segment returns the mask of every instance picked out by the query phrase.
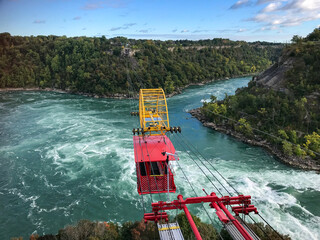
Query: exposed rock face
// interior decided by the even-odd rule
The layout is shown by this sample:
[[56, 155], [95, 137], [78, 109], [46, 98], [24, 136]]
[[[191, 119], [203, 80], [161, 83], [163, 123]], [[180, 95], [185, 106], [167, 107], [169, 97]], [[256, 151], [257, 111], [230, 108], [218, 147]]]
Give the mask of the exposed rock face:
[[277, 91], [284, 91], [287, 89], [285, 88], [286, 84], [285, 75], [288, 70], [292, 69], [295, 61], [295, 57], [290, 57], [290, 53], [287, 53], [280, 57], [277, 63], [276, 63], [271, 67], [260, 73], [258, 76], [254, 77], [253, 81], [255, 81], [258, 86], [262, 86], [265, 87], [270, 88]]

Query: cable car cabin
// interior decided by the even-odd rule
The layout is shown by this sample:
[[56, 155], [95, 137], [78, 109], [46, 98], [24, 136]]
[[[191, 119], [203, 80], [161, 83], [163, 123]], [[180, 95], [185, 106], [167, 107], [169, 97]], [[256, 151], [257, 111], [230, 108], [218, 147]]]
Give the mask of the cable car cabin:
[[176, 192], [176, 187], [174, 183], [174, 177], [170, 167], [168, 169], [168, 162], [174, 160], [179, 160], [174, 158], [175, 151], [174, 147], [169, 138], [165, 135], [157, 135], [153, 136], [133, 136], [135, 158], [137, 179], [137, 188], [139, 194], [167, 193], [169, 187], [169, 192]]

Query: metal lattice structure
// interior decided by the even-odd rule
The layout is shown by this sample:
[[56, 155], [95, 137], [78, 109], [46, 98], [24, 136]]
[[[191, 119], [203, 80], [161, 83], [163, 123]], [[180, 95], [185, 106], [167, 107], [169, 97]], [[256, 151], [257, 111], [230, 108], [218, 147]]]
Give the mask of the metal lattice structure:
[[150, 221], [160, 222], [163, 219], [167, 220], [168, 216], [165, 210], [169, 210], [180, 209], [184, 211], [189, 222], [191, 228], [194, 233], [196, 239], [201, 240], [202, 238], [196, 226], [188, 209], [187, 205], [191, 204], [208, 203], [210, 207], [216, 209], [216, 214], [221, 222], [225, 225], [227, 230], [230, 234], [234, 240], [259, 240], [259, 237], [248, 228], [241, 220], [233, 216], [226, 206], [235, 206], [231, 208], [237, 217], [240, 213], [246, 215], [252, 212], [258, 213], [257, 209], [251, 203], [251, 196], [247, 196], [241, 195], [233, 197], [225, 196], [220, 198], [216, 196], [216, 194], [212, 192], [211, 194], [206, 196], [200, 197], [192, 197], [184, 199], [182, 195], [178, 195], [178, 199], [170, 202], [165, 202], [161, 201], [152, 203], [152, 213], [145, 213], [144, 218], [145, 222]]
[[169, 119], [166, 98], [163, 89], [159, 88], [160, 89], [140, 89], [139, 98], [139, 109], [140, 125], [143, 132], [147, 132], [151, 135], [161, 134], [162, 136], [165, 132], [170, 130]]

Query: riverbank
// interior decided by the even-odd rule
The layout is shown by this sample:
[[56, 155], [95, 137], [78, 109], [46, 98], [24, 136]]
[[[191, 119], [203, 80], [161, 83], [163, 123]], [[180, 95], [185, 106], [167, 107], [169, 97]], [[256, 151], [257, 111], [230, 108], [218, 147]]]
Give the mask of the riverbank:
[[304, 159], [294, 156], [289, 156], [285, 155], [274, 146], [259, 136], [255, 135], [253, 138], [249, 138], [246, 136], [236, 131], [229, 126], [225, 125], [218, 125], [212, 122], [209, 122], [201, 112], [199, 107], [190, 111], [189, 112], [192, 116], [196, 118], [201, 122], [202, 122], [203, 126], [210, 128], [233, 137], [245, 143], [252, 145], [261, 147], [265, 149], [279, 160], [284, 163], [293, 167], [305, 170], [311, 170], [315, 171], [320, 172], [320, 167], [315, 160], [309, 157]]
[[[64, 90], [59, 89], [55, 88], [48, 88], [32, 87], [29, 87], [25, 88], [0, 88], [0, 92], [4, 92], [25, 91], [39, 91], [50, 92], [63, 93], [74, 94], [89, 97], [97, 98], [118, 99], [138, 99], [139, 97], [137, 92], [137, 94], [132, 96], [131, 94], [125, 93], [116, 93], [105, 95], [99, 95], [91, 93], [77, 92], [68, 89]], [[219, 81], [227, 80], [231, 78], [238, 78], [252, 76], [258, 73], [251, 74], [253, 73], [249, 74], [246, 74], [228, 77], [208, 80], [197, 83], [193, 83], [187, 84], [188, 85], [182, 87], [178, 87], [176, 90], [169, 94], [166, 94], [166, 97], [169, 98], [182, 93], [183, 90], [191, 86], [200, 86], [214, 82]]]
[[0, 88], [0, 92], [6, 92], [25, 91], [33, 91], [52, 92], [68, 94], [73, 94], [90, 97], [97, 98], [103, 98], [122, 99], [126, 99], [131, 98], [127, 95], [129, 94], [122, 94], [118, 93], [107, 95], [100, 96], [95, 94], [86, 93], [78, 92], [74, 92], [70, 90], [63, 90], [55, 88], [41, 88], [32, 87], [28, 88]]

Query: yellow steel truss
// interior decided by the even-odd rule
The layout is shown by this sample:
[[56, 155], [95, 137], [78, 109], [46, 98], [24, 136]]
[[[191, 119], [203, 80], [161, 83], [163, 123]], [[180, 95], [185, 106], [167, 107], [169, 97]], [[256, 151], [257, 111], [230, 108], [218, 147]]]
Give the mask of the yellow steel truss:
[[151, 135], [165, 134], [165, 132], [170, 130], [168, 112], [166, 98], [163, 89], [159, 88], [160, 89], [140, 89], [139, 98], [139, 109], [140, 125], [143, 132], [147, 132]]

